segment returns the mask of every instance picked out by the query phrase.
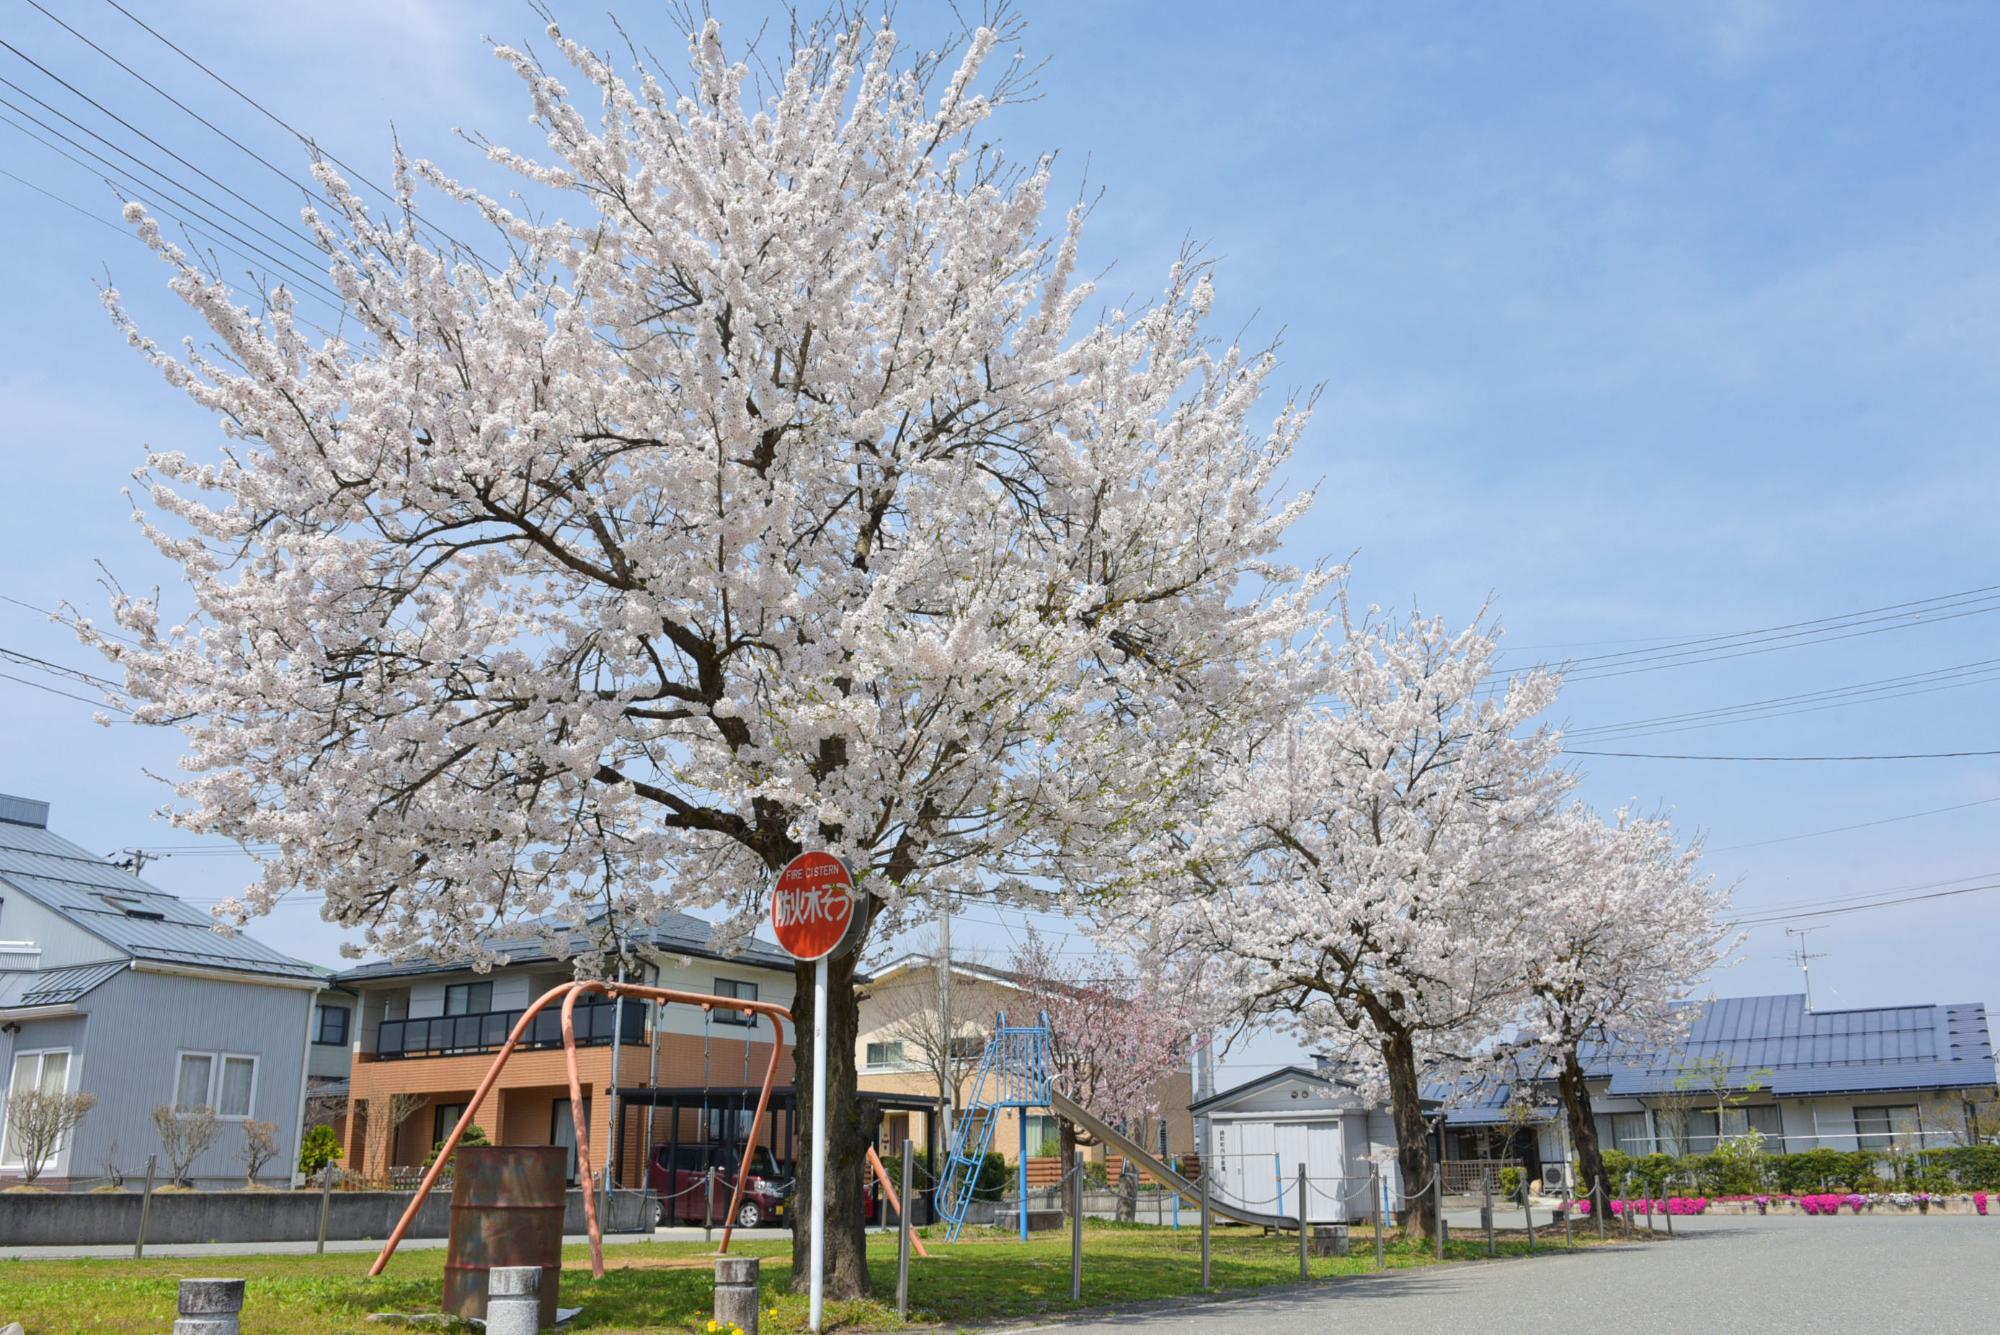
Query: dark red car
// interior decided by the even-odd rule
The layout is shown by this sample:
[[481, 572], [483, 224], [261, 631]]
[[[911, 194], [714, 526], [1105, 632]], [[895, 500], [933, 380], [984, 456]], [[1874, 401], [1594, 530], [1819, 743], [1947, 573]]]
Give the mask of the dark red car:
[[[742, 1148], [718, 1144], [686, 1144], [656, 1147], [648, 1181], [656, 1197], [656, 1226], [675, 1224], [702, 1224], [707, 1218], [718, 1226], [726, 1223], [737, 1176], [742, 1167]], [[794, 1185], [789, 1175], [781, 1175], [769, 1149], [759, 1146], [752, 1159], [751, 1170], [735, 1220], [735, 1226], [748, 1229], [787, 1222]], [[709, 1169], [715, 1170], [712, 1208], [703, 1179]]]

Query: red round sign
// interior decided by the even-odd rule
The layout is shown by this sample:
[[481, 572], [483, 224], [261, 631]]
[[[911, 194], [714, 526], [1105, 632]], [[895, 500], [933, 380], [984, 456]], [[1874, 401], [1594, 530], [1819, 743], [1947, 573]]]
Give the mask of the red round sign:
[[772, 897], [772, 923], [780, 946], [798, 960], [819, 960], [837, 949], [849, 930], [856, 912], [856, 897], [851, 876], [841, 860], [826, 852], [813, 850], [794, 858], [779, 874]]

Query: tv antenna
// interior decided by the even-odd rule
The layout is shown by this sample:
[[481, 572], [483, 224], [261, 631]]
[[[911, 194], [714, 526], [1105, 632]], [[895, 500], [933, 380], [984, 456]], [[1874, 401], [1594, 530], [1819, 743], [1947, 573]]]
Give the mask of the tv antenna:
[[1805, 1009], [1808, 1014], [1812, 1013], [1813, 1007], [1810, 980], [1810, 960], [1827, 958], [1826, 953], [1808, 953], [1806, 939], [1810, 933], [1819, 929], [1815, 927], [1783, 929], [1788, 937], [1798, 937], [1798, 943], [1793, 958], [1800, 968], [1804, 980], [1805, 992]]

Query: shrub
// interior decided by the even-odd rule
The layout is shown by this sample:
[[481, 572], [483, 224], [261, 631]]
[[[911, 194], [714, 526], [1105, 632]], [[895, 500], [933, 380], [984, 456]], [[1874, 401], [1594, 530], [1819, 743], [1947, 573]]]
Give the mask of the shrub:
[[299, 1169], [306, 1178], [312, 1179], [344, 1156], [337, 1134], [332, 1127], [323, 1125], [310, 1129], [302, 1142], [299, 1159]]
[[[1011, 1191], [1012, 1183], [1004, 1156], [997, 1152], [989, 1152], [974, 1183], [973, 1198], [981, 1200], [997, 1200]], [[919, 1195], [936, 1190], [939, 1173], [932, 1167], [931, 1156], [927, 1151], [914, 1152], [915, 1171], [912, 1176], [916, 1191]], [[891, 1181], [901, 1191], [901, 1155], [881, 1155], [883, 1166]]]
[[1501, 1168], [1499, 1176], [1501, 1197], [1510, 1200], [1517, 1200], [1521, 1197], [1523, 1181], [1523, 1171], [1518, 1167], [1509, 1166]]
[[[456, 1148], [487, 1146], [491, 1143], [483, 1129], [475, 1123], [467, 1128], [464, 1134], [459, 1140]], [[443, 1148], [444, 1141], [435, 1142], [422, 1163], [426, 1169], [433, 1164]]]
[[1843, 1151], [1822, 1148], [1790, 1154], [1773, 1156], [1769, 1162], [1780, 1189], [1788, 1194], [1801, 1194], [1835, 1190], [1862, 1191], [1880, 1187], [1880, 1180], [1874, 1171], [1879, 1155], [1871, 1151]]
[[1921, 1157], [1927, 1160], [1931, 1171], [1948, 1178], [1961, 1190], [2000, 1191], [2000, 1145], [1981, 1145], [1960, 1146], [1930, 1151]]

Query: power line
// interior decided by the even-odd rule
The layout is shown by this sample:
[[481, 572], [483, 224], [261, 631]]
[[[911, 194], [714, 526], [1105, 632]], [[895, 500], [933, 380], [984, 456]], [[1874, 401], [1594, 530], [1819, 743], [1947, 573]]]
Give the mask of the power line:
[[1809, 909], [1842, 905], [1883, 896], [1908, 894], [1958, 885], [1968, 882], [2000, 876], [2000, 871], [1989, 871], [1895, 887], [1879, 888], [1857, 893], [1830, 897], [1814, 895], [1799, 899], [1776, 902], [1745, 911], [1748, 916], [1757, 917]]
[[353, 179], [399, 207], [407, 207], [417, 223], [471, 256], [482, 265], [497, 274], [502, 270], [481, 256], [470, 246], [424, 217], [395, 194], [374, 182], [317, 143], [134, 14], [117, 0], [105, 0], [110, 6], [237, 97], [292, 135], [313, 152], [322, 155]]
[[1735, 925], [1747, 927], [1767, 926], [1782, 922], [1868, 911], [1905, 904], [2000, 890], [2000, 880], [1979, 885], [1882, 900], [1874, 902], [1753, 919], [1740, 919]]
[[109, 679], [18, 651], [0, 647], [0, 659], [10, 660], [20, 665], [40, 669], [56, 675], [63, 676], [103, 690], [114, 690], [119, 688], [118, 684]]
[[2000, 796], [1950, 806], [1909, 813], [1825, 829], [1709, 849], [1704, 851], [1713, 852], [1730, 851], [1753, 848], [1823, 836], [1961, 810], [2000, 802]]
[[38, 193], [135, 242], [144, 243], [138, 237], [106, 219], [67, 199], [5, 169], [0, 169], [0, 174]]
[[1567, 737], [1676, 732], [1728, 722], [1751, 721], [1906, 696], [1979, 683], [2000, 672], [2000, 657], [1921, 672], [1726, 706], [1566, 730]]
[[[294, 247], [165, 173], [10, 80], [0, 77], [0, 84], [12, 89], [137, 165], [142, 170], [159, 179], [162, 186], [148, 187], [132, 176], [131, 172], [8, 99], [0, 96], [0, 104], [83, 152], [123, 178], [127, 187], [137, 193], [152, 195], [162, 188], [193, 199], [283, 250], [293, 257], [317, 264], [324, 256], [309, 257]], [[202, 214], [194, 205], [175, 200], [176, 206], [195, 214], [207, 226], [228, 236], [300, 282], [315, 288], [338, 303], [342, 300], [338, 291], [292, 261], [266, 250]], [[8, 45], [1, 39], [0, 48]]]
[[[74, 629], [78, 628], [78, 623], [61, 613], [47, 609], [6, 594], [0, 594], [0, 601], [34, 612], [51, 620]], [[136, 646], [139, 642], [127, 636], [104, 631], [100, 629], [95, 632], [108, 638]], [[131, 235], [119, 229], [123, 235]]]
[[1564, 754], [1577, 755], [1677, 760], [1747, 762], [1825, 762], [1911, 760], [2000, 756], [2000, 750], [1981, 750], [1923, 753], [1836, 755], [1726, 755], [1647, 753], [1593, 750], [1571, 750], [1566, 748]]
[[45, 684], [0, 671], [0, 678], [95, 707], [113, 710], [120, 713], [130, 715], [132, 710], [106, 701], [93, 699], [56, 688]]

